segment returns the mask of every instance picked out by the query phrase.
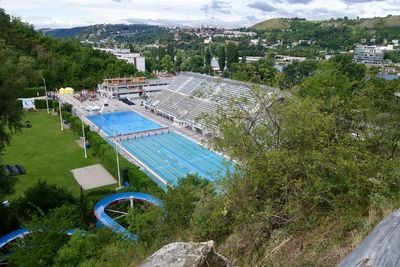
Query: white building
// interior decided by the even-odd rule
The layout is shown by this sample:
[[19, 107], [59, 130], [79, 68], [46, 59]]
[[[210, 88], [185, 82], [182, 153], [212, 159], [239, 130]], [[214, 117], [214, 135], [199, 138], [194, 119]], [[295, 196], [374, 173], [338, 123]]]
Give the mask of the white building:
[[259, 39], [251, 39], [249, 43], [250, 45], [254, 45], [255, 46], [259, 44]]
[[384, 51], [386, 49], [382, 49], [382, 47], [373, 46], [361, 45], [357, 45], [354, 50], [353, 57], [356, 62], [365, 64], [370, 65], [383, 65]]
[[297, 61], [301, 62], [307, 59], [305, 58], [307, 57], [299, 57], [283, 55], [275, 55], [275, 58], [274, 58], [277, 63], [291, 63], [295, 61]]
[[149, 96], [163, 89], [170, 84], [170, 79], [146, 79], [143, 77], [118, 77], [114, 78], [104, 79], [102, 84], [98, 84], [98, 92], [102, 94], [108, 95], [112, 95], [113, 97], [121, 99], [125, 98], [132, 99], [139, 97], [141, 97], [145, 94]]
[[129, 63], [134, 65], [138, 70], [144, 72], [145, 70], [145, 58], [143, 57], [138, 53], [132, 53], [131, 54], [130, 49], [116, 48], [111, 49], [109, 48], [93, 48], [96, 49], [110, 53], [114, 55], [119, 59], [124, 60]]
[[209, 36], [204, 39], [204, 44], [208, 44], [212, 43], [212, 36]]

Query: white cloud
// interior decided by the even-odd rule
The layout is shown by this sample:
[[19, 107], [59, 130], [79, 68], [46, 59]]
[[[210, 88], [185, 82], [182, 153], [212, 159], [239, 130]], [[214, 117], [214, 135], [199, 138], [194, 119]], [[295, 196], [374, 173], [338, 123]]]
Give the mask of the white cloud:
[[32, 24], [37, 28], [48, 27], [69, 27], [100, 23], [126, 23], [139, 22], [157, 24], [185, 24], [189, 25], [212, 24], [235, 26], [249, 26], [259, 21], [275, 17], [303, 17], [309, 19], [329, 19], [333, 17], [365, 17], [393, 15], [400, 14], [400, 0], [272, 0], [136, 0], [60, 0], [56, 1], [50, 0], [0, 0], [0, 4], [8, 13]]

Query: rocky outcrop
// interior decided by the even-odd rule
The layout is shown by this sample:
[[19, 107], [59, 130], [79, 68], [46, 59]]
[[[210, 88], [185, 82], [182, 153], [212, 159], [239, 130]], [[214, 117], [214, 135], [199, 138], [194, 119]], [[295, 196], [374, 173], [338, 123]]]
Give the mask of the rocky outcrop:
[[187, 243], [183, 242], [179, 242], [168, 244], [157, 251], [142, 263], [141, 267], [204, 267], [225, 267], [231, 266], [226, 258], [214, 251], [214, 242], [209, 240], [208, 242], [196, 243], [191, 242]]

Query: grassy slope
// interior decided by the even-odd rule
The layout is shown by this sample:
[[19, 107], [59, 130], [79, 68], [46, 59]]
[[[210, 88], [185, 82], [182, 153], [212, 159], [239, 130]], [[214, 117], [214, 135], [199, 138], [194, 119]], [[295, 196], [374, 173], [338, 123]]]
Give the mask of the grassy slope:
[[[400, 27], [400, 16], [388, 16], [386, 17], [362, 18], [357, 21], [351, 20], [348, 22], [341, 20], [329, 20], [319, 21], [322, 27], [329, 27], [333, 24], [337, 26], [345, 24], [350, 23], [354, 24], [353, 28], [364, 28], [371, 29], [379, 27]], [[271, 19], [258, 23], [251, 27], [252, 29], [261, 30], [268, 30], [277, 29], [281, 30], [290, 28], [290, 24], [293, 19], [288, 19], [274, 18], [276, 19]]]
[[275, 19], [271, 19], [258, 23], [251, 27], [251, 29], [260, 30], [264, 30], [281, 29], [279, 30], [285, 29], [289, 29], [290, 27], [290, 19], [289, 19], [273, 18]]
[[60, 131], [59, 117], [48, 114], [44, 111], [38, 111], [36, 112], [27, 112], [24, 120], [30, 120], [33, 126], [32, 128], [24, 129], [19, 133], [13, 136], [11, 143], [4, 151], [3, 164], [20, 164], [25, 167], [27, 174], [16, 177], [15, 194], [9, 197], [12, 199], [20, 196], [23, 191], [40, 179], [50, 183], [64, 186], [70, 189], [74, 195], [78, 195], [79, 191], [79, 187], [70, 170], [94, 164], [99, 161], [88, 153], [88, 158], [84, 160], [83, 151], [76, 142], [77, 135], [70, 130]]

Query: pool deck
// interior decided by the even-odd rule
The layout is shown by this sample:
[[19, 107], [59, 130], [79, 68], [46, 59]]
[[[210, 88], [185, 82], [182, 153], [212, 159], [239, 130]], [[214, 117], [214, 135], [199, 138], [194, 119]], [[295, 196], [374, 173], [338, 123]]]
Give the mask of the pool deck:
[[[119, 154], [134, 165], [138, 166], [141, 170], [145, 170], [151, 174], [160, 182], [165, 185], [167, 185], [166, 180], [158, 175], [152, 170], [118, 143], [119, 139], [110, 139], [110, 137], [96, 125], [87, 118], [88, 115], [94, 115], [85, 110], [86, 107], [96, 105], [101, 107], [103, 102], [101, 100], [93, 101], [86, 101], [82, 102], [71, 95], [64, 95], [56, 94], [57, 98], [63, 103], [67, 103], [73, 105], [73, 113], [81, 119], [86, 125], [90, 126], [91, 131], [96, 132], [106, 140], [117, 141]], [[168, 127], [170, 131], [174, 131], [188, 138], [197, 143], [209, 148], [207, 138], [188, 129], [178, 127], [169, 120], [159, 116], [147, 110], [143, 107], [136, 105], [130, 106], [118, 100], [110, 99], [108, 101], [109, 106], [104, 109], [103, 113], [126, 111], [133, 111], [165, 127]]]
[[[203, 135], [198, 134], [188, 129], [176, 126], [169, 120], [155, 114], [141, 106], [135, 105], [130, 106], [118, 100], [114, 99], [109, 99], [108, 101], [109, 107], [105, 107], [104, 113], [112, 112], [125, 111], [132, 111], [137, 113], [161, 125], [166, 126], [171, 130], [179, 133], [189, 138], [198, 143], [200, 143], [204, 146], [208, 147], [207, 142], [208, 144], [207, 138]], [[99, 100], [95, 101], [89, 101], [81, 102], [75, 98], [71, 95], [59, 95], [62, 101], [73, 105], [77, 112], [77, 114], [82, 120], [82, 116], [94, 115], [85, 110], [86, 107], [95, 105], [102, 106], [102, 101]], [[83, 118], [83, 121], [88, 125], [94, 124], [87, 119], [87, 118]]]

